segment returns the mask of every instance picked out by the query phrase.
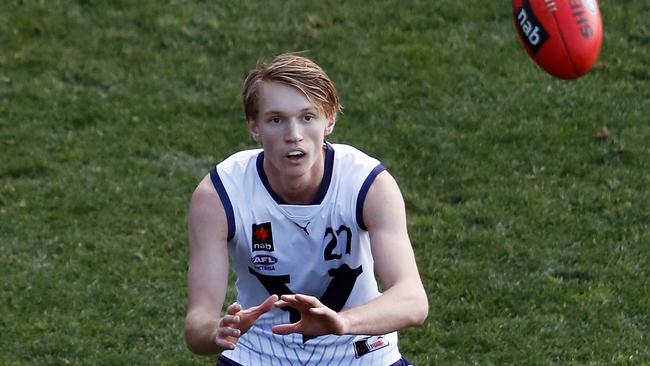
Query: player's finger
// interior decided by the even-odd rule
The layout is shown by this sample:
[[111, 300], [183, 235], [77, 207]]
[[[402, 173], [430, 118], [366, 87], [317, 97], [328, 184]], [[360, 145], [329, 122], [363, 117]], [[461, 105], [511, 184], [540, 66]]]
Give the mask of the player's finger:
[[309, 312], [315, 315], [325, 315], [331, 310], [325, 307], [313, 307], [309, 309]]
[[272, 309], [275, 302], [279, 300], [277, 295], [271, 295], [261, 304], [259, 306], [255, 307], [255, 312], [258, 313], [264, 313]]
[[279, 300], [273, 304], [275, 305], [273, 306], [278, 307], [285, 307], [289, 305], [290, 303], [286, 301], [282, 300]]
[[242, 312], [255, 318], [256, 318], [269, 311], [273, 309], [275, 303], [278, 299], [277, 295], [270, 295], [262, 304], [245, 310]]
[[235, 348], [235, 344], [225, 339], [221, 338], [217, 338], [216, 337], [215, 342], [217, 345], [219, 347], [223, 349], [233, 350]]
[[311, 307], [310, 305], [299, 301], [295, 299], [287, 301], [288, 300], [281, 300], [275, 303], [274, 306], [280, 308], [284, 308], [289, 307], [295, 309], [299, 311], [305, 311]]
[[295, 302], [296, 300], [296, 295], [282, 295], [280, 298], [281, 301], [291, 302]]
[[241, 335], [241, 331], [239, 329], [228, 327], [223, 327], [218, 330], [218, 336], [219, 338], [223, 338], [230, 337], [237, 338]]
[[231, 315], [235, 315], [237, 312], [241, 311], [241, 306], [239, 303], [235, 302], [229, 306], [228, 307], [226, 313]]
[[298, 332], [298, 323], [295, 323], [291, 324], [284, 324], [276, 325], [272, 327], [272, 332], [276, 334], [283, 335], [285, 335]]
[[295, 295], [282, 295], [279, 300], [274, 303], [274, 306], [282, 308], [283, 307], [289, 306], [292, 304], [298, 303], [295, 297]]
[[221, 320], [219, 325], [223, 327], [228, 326], [235, 326], [239, 324], [241, 320], [239, 316], [235, 315], [225, 315]]
[[310, 305], [310, 306], [315, 307], [320, 306], [322, 305], [320, 301], [315, 297], [306, 295], [299, 294], [295, 294], [295, 299], [299, 302]]

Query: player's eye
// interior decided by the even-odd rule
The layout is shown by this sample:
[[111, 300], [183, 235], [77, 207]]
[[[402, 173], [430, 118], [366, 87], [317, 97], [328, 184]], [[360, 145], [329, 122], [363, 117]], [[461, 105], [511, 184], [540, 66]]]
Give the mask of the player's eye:
[[280, 117], [274, 116], [276, 117], [272, 117], [270, 120], [270, 122], [275, 123], [280, 123], [281, 121]]
[[312, 115], [307, 114], [309, 115], [305, 115], [304, 114], [303, 119], [308, 122], [311, 121], [313, 121], [311, 120], [315, 117]]

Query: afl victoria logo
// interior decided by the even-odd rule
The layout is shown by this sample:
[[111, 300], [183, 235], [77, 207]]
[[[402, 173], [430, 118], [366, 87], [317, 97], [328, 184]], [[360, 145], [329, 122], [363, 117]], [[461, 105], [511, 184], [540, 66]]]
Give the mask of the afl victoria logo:
[[256, 255], [256, 256], [252, 258], [252, 262], [257, 265], [271, 265], [277, 263], [277, 258], [274, 257], [270, 255]]
[[251, 260], [256, 270], [260, 270], [267, 271], [272, 271], [276, 269], [274, 265], [278, 262], [277, 258], [271, 255], [261, 254], [262, 255], [257, 255], [251, 258]]

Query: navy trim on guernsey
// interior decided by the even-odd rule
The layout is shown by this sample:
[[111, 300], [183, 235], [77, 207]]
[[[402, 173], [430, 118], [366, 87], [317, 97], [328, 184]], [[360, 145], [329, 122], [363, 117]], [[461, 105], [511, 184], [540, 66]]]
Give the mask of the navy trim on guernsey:
[[240, 364], [227, 358], [226, 357], [221, 355], [218, 359], [216, 366], [244, 366]]
[[[227, 358], [226, 357], [221, 355], [218, 360], [216, 366], [244, 366], [240, 364]], [[409, 363], [411, 362], [402, 357], [401, 359], [394, 363], [388, 366], [413, 366], [413, 364]]]
[[384, 165], [380, 164], [375, 167], [367, 177], [362, 185], [357, 199], [356, 208], [356, 212], [357, 222], [360, 228], [366, 231], [368, 230], [363, 219], [363, 207], [368, 190], [378, 174], [385, 170]]
[[215, 166], [210, 172], [210, 176], [214, 187], [218, 194], [220, 198], [226, 214], [227, 221], [228, 227], [228, 231], [227, 240], [230, 241], [234, 237], [235, 233], [235, 223], [233, 207], [226, 191], [220, 178], [219, 177]]
[[[317, 205], [321, 204], [330, 186], [333, 168], [334, 158], [334, 149], [329, 143], [325, 143], [326, 154], [325, 159], [324, 175], [317, 193], [313, 201], [306, 205]], [[276, 203], [280, 205], [288, 203], [278, 196], [271, 187], [263, 168], [264, 153], [262, 150], [256, 160], [256, 167], [260, 178], [263, 184]]]

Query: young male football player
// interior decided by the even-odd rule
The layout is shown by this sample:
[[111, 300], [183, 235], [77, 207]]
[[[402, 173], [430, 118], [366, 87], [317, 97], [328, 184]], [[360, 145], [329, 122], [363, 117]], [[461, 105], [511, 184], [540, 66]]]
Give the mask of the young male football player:
[[[324, 139], [332, 132], [341, 108], [334, 85], [322, 69], [309, 59], [295, 54], [283, 54], [251, 71], [244, 84], [243, 99], [248, 130], [262, 148], [238, 152], [217, 165], [199, 184], [192, 197], [188, 216], [189, 234], [188, 308], [185, 324], [185, 336], [188, 349], [197, 354], [221, 354], [217, 365], [407, 365], [398, 349], [397, 329], [422, 324], [428, 313], [428, 301], [418, 271], [407, 231], [404, 200], [394, 179], [377, 160], [350, 146], [329, 143]], [[228, 286], [229, 263], [236, 274], [237, 301], [221, 313]], [[383, 287], [379, 292], [375, 272]]]

